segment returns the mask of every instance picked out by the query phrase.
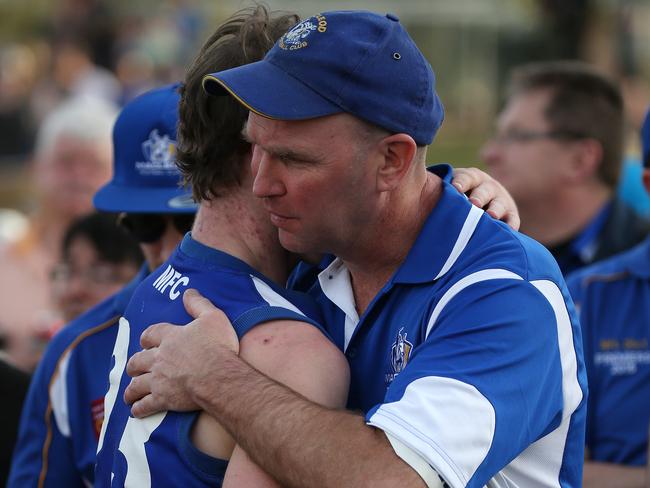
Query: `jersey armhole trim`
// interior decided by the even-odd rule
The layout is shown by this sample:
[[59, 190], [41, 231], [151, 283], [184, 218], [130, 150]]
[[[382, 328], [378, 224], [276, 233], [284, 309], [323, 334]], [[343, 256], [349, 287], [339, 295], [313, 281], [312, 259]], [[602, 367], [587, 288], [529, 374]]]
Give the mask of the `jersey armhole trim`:
[[235, 330], [240, 341], [244, 335], [254, 327], [265, 322], [280, 320], [289, 320], [307, 323], [317, 328], [322, 333], [329, 338], [321, 325], [312, 319], [304, 315], [282, 307], [272, 306], [261, 306], [249, 310], [245, 312], [232, 322], [233, 327]]
[[228, 459], [217, 458], [205, 453], [200, 450], [192, 443], [191, 436], [192, 429], [198, 419], [199, 411], [186, 415], [178, 420], [178, 449], [181, 458], [194, 473], [196, 475], [202, 478], [209, 484], [216, 483], [222, 483], [229, 461]]

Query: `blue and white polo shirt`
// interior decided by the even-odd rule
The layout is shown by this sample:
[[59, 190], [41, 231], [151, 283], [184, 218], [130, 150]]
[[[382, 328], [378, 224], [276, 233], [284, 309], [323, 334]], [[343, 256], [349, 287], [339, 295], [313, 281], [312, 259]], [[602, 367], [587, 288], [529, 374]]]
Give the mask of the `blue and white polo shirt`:
[[359, 317], [356, 310], [347, 267], [337, 258], [319, 276], [319, 298], [330, 335], [346, 355], [352, 371], [348, 408], [365, 411], [367, 423], [384, 431], [399, 455], [432, 484], [437, 472], [452, 487], [482, 487], [491, 481], [495, 487], [581, 487], [587, 390], [580, 331], [572, 303], [557, 264], [544, 247], [487, 216], [445, 182], [443, 193], [402, 265]]

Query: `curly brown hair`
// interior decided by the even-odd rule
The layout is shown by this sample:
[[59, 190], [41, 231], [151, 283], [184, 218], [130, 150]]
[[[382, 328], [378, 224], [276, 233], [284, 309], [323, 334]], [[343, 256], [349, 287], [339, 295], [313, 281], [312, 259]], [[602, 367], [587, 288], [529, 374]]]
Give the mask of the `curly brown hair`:
[[191, 185], [194, 197], [198, 202], [219, 196], [218, 190], [240, 185], [243, 164], [248, 164], [249, 145], [242, 137], [241, 133], [249, 113], [231, 96], [216, 97], [207, 95], [202, 88], [202, 80], [205, 75], [261, 60], [277, 39], [300, 20], [296, 14], [284, 12], [273, 12], [263, 5], [257, 5], [237, 12], [217, 28], [204, 45], [188, 70], [180, 92], [177, 162], [186, 183]]

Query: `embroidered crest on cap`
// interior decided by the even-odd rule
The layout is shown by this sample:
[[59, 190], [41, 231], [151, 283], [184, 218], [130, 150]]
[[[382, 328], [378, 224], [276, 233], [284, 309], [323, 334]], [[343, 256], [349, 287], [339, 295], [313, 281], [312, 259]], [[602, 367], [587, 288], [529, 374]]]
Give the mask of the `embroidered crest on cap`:
[[159, 175], [176, 174], [177, 170], [175, 163], [175, 142], [167, 135], [160, 136], [157, 129], [153, 129], [149, 135], [148, 139], [142, 143], [142, 151], [146, 161], [136, 162], [135, 166], [138, 172], [143, 175]]
[[317, 31], [323, 34], [327, 29], [327, 21], [325, 17], [319, 14], [316, 16], [301, 22], [292, 27], [280, 40], [278, 44], [281, 49], [288, 50], [294, 50], [301, 49], [308, 46], [308, 43], [306, 39], [313, 31]]

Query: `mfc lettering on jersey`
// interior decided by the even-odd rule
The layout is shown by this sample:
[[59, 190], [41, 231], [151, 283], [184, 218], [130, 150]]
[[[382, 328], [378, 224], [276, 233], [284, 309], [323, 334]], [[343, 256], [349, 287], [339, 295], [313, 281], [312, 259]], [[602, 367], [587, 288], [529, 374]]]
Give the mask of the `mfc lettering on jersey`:
[[153, 282], [153, 287], [162, 294], [165, 294], [167, 289], [169, 288], [168, 294], [170, 299], [173, 300], [177, 299], [182, 293], [181, 289], [188, 287], [189, 283], [189, 277], [182, 275], [170, 265], [168, 265], [164, 272]]

